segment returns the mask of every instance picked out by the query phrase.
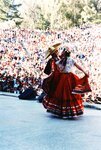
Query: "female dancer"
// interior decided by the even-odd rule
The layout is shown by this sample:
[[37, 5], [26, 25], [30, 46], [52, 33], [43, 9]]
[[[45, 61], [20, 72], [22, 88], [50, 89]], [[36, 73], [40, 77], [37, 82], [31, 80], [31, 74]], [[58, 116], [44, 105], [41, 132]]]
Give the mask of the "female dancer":
[[[89, 75], [70, 57], [70, 52], [68, 46], [67, 48], [66, 46], [61, 55], [61, 59], [58, 61], [54, 63], [52, 63], [52, 71], [51, 75], [47, 78], [45, 80], [47, 86], [46, 86], [48, 90], [44, 91], [46, 92], [46, 96], [44, 97], [43, 104], [47, 111], [57, 115], [62, 118], [73, 118], [83, 114], [84, 111], [83, 102], [81, 95], [77, 93], [75, 87], [76, 87], [82, 83], [85, 82], [85, 78], [87, 79]], [[74, 65], [75, 66], [85, 74], [84, 79], [78, 79], [80, 78], [70, 71]], [[86, 80], [87, 82], [89, 81], [87, 80]], [[74, 91], [75, 89], [75, 93]]]

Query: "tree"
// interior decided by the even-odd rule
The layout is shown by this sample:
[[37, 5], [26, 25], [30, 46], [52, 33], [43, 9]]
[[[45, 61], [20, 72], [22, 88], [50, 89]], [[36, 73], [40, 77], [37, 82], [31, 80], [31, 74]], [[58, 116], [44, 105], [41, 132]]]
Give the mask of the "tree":
[[0, 13], [1, 11], [0, 20], [3, 21], [10, 21], [10, 20], [14, 21], [16, 26], [20, 26], [22, 22], [23, 19], [20, 14], [18, 10], [18, 8], [22, 5], [20, 4], [16, 5], [12, 3], [12, 1], [11, 0], [7, 1], [8, 0], [2, 0], [0, 4]]
[[[80, 26], [85, 23], [101, 23], [101, 0], [47, 0], [49, 1], [43, 0], [39, 2], [34, 0], [29, 2], [30, 1], [23, 0], [24, 2], [24, 4], [15, 5], [11, 2], [14, 0], [1, 0], [0, 3], [0, 20], [5, 21], [11, 20], [15, 22], [16, 26], [21, 26], [21, 27], [42, 29], [44, 30], [48, 28], [55, 29], [67, 29], [74, 26]], [[19, 11], [20, 6], [21, 6], [23, 5], [26, 7], [21, 7], [23, 8]]]
[[101, 7], [99, 7], [99, 0], [89, 0], [85, 6], [84, 6], [81, 16], [84, 23], [88, 22], [89, 23], [101, 23], [101, 9], [100, 11]]
[[74, 1], [73, 0], [69, 1], [66, 5], [66, 3], [62, 3], [59, 11], [61, 16], [62, 16], [62, 22], [64, 19], [66, 23], [67, 21], [66, 25], [67, 23], [67, 27], [78, 26], [81, 24], [81, 13], [83, 9], [84, 5], [83, 1], [76, 0]]

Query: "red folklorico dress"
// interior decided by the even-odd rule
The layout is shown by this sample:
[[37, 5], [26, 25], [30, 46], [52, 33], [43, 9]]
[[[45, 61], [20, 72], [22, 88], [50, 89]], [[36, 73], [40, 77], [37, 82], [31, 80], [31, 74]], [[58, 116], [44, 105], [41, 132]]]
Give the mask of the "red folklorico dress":
[[[85, 80], [87, 84], [85, 85], [89, 85], [88, 82], [86, 75], [85, 77], [81, 79], [73, 73], [71, 72], [71, 68], [72, 68], [74, 64], [74, 60], [73, 59], [69, 57], [67, 60], [66, 66], [63, 72], [60, 71], [61, 66], [59, 66], [59, 63], [56, 64], [54, 60], [53, 59], [51, 63], [53, 70], [54, 68], [54, 72], [46, 78], [44, 80], [42, 86], [43, 89], [46, 94], [46, 95], [43, 100], [43, 105], [47, 111], [59, 116], [59, 117], [66, 118], [73, 118], [83, 114], [84, 110], [83, 102], [82, 98], [80, 94], [81, 94], [86, 91], [85, 88], [83, 90], [79, 88], [78, 90], [78, 85], [85, 83]], [[88, 92], [91, 91], [90, 87], [86, 87], [89, 88]]]

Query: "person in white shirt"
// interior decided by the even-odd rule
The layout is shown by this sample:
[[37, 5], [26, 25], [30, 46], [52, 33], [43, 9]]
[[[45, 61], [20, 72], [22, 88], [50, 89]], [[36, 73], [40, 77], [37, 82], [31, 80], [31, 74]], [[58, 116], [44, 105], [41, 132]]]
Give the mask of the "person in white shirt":
[[[56, 62], [57, 67], [54, 67], [53, 70], [52, 77], [49, 84], [51, 83], [51, 86], [49, 94], [48, 94], [44, 97], [43, 104], [44, 106], [47, 110], [49, 112], [56, 115], [61, 118], [74, 118], [83, 114], [84, 113], [84, 109], [83, 102], [81, 95], [80, 94], [82, 93], [75, 93], [78, 91], [74, 88], [81, 83], [83, 84], [86, 80], [88, 83], [87, 78], [90, 76], [73, 60], [70, 56], [70, 51], [68, 47], [65, 47], [60, 57], [60, 60]], [[79, 77], [73, 73], [72, 72], [72, 67], [75, 66], [85, 74], [84, 78], [83, 79], [79, 79]], [[53, 89], [55, 90], [52, 90]]]

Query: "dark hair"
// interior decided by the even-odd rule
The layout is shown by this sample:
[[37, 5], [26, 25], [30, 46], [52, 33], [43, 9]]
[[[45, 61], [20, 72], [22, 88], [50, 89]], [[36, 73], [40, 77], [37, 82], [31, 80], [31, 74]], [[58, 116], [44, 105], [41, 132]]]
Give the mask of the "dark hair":
[[65, 52], [65, 56], [70, 57], [71, 52], [66, 50], [68, 49], [66, 48], [64, 48], [63, 51]]
[[70, 53], [72, 52], [66, 51], [64, 49], [64, 56], [62, 60], [61, 59], [60, 64], [63, 64], [61, 65], [66, 66], [66, 63], [69, 56], [70, 58]]
[[69, 52], [65, 51], [67, 52], [65, 53], [67, 57], [70, 57], [71, 52], [67, 51]]

